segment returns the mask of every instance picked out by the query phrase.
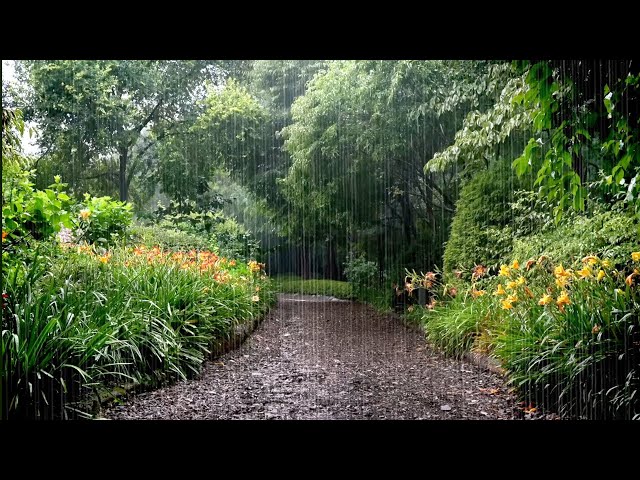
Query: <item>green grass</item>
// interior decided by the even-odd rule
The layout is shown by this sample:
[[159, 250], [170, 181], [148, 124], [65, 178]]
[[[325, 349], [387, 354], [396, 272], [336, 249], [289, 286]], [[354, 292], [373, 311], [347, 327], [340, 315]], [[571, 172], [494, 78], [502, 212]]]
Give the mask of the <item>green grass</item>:
[[486, 300], [480, 299], [473, 301], [465, 301], [461, 296], [433, 310], [416, 308], [410, 317], [414, 318], [422, 313], [421, 320], [428, 341], [435, 346], [450, 355], [459, 358], [471, 350], [475, 339], [483, 331], [486, 320], [487, 304]]
[[280, 276], [274, 278], [274, 285], [276, 290], [283, 293], [291, 293], [332, 296], [337, 298], [346, 299], [353, 299], [354, 297], [350, 284], [347, 282], [331, 280], [315, 279], [304, 280], [299, 277], [290, 275]]

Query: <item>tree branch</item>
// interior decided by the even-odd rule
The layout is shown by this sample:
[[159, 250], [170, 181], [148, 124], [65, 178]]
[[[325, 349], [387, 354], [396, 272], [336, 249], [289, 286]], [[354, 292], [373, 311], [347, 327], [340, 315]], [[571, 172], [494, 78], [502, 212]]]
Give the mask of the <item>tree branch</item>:
[[160, 98], [158, 102], [154, 107], [150, 113], [135, 130], [139, 135], [140, 133], [145, 126], [152, 120], [158, 109], [162, 104], [164, 99]]

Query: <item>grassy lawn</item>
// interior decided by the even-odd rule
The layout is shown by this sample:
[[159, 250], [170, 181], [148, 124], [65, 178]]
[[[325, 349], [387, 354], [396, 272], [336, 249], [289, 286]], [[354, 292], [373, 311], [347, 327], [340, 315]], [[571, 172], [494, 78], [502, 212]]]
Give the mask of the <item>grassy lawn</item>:
[[292, 293], [333, 296], [337, 298], [348, 299], [354, 299], [352, 292], [351, 285], [347, 282], [331, 280], [315, 279], [304, 280], [300, 277], [288, 275], [273, 278], [276, 291], [284, 293]]

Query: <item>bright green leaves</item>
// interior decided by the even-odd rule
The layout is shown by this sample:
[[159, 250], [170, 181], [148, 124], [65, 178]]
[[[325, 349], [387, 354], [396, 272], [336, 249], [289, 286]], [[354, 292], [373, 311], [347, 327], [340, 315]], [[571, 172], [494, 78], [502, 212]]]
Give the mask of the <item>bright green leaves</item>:
[[[3, 231], [9, 232], [14, 239], [28, 238], [45, 239], [57, 232], [63, 227], [71, 228], [73, 224], [70, 213], [72, 206], [72, 199], [64, 191], [51, 189], [35, 190], [33, 184], [30, 180], [34, 173], [24, 171], [7, 179], [3, 178], [3, 206], [2, 213]], [[59, 184], [63, 189], [63, 184]]]
[[559, 84], [553, 80], [553, 72], [546, 62], [541, 62], [534, 65], [530, 70], [526, 78], [526, 82], [529, 87], [529, 91], [525, 95], [525, 103], [531, 110], [531, 114], [534, 130], [538, 132], [550, 129], [552, 125], [552, 119], [553, 115], [558, 109], [558, 101], [556, 97], [559, 89]]
[[460, 129], [456, 132], [454, 143], [436, 153], [425, 165], [425, 172], [440, 172], [456, 164], [461, 165], [463, 172], [473, 172], [486, 165], [486, 161], [495, 159], [498, 147], [509, 139], [515, 133], [525, 131], [530, 127], [532, 121], [529, 114], [530, 106], [525, 99], [535, 97], [535, 92], [531, 93], [525, 80], [526, 74], [515, 74], [506, 63], [497, 65], [485, 74], [486, 83], [481, 84], [491, 90], [480, 90], [481, 85], [476, 85], [475, 95], [479, 98], [487, 97], [482, 103], [490, 103], [491, 107], [468, 112]]
[[524, 151], [523, 155], [517, 158], [513, 161], [512, 166], [515, 170], [517, 175], [521, 178], [534, 164], [538, 164], [541, 157], [541, 148], [539, 142], [532, 138], [529, 141]]
[[77, 237], [90, 243], [115, 244], [119, 241], [125, 238], [126, 233], [132, 222], [133, 217], [132, 210], [132, 204], [113, 200], [109, 196], [97, 197], [85, 194], [84, 201], [75, 207], [77, 217], [73, 219], [77, 227], [75, 232]]
[[603, 101], [608, 115], [608, 119], [612, 117], [612, 113], [614, 106], [612, 100], [613, 94], [614, 93], [610, 91], [609, 85], [605, 85], [604, 90], [604, 99]]
[[[538, 168], [535, 185], [539, 187], [540, 194], [555, 205], [554, 210], [556, 221], [561, 219], [563, 211], [569, 208], [578, 211], [584, 210], [587, 193], [585, 182], [589, 175], [589, 168], [605, 168], [607, 192], [615, 194], [615, 189], [627, 189], [635, 167], [639, 165], [637, 154], [638, 132], [637, 118], [632, 115], [633, 107], [624, 102], [634, 101], [630, 89], [637, 89], [637, 75], [628, 74], [624, 82], [614, 76], [594, 88], [586, 79], [593, 79], [598, 66], [579, 62], [568, 66], [561, 62], [553, 69], [550, 62], [540, 62], [531, 67], [526, 77], [528, 90], [525, 94], [514, 97], [514, 101], [521, 101], [528, 109], [540, 148], [536, 147], [534, 138], [530, 139], [522, 155], [512, 162], [517, 175], [523, 175], [531, 168]], [[535, 167], [536, 160], [541, 160], [541, 167]], [[599, 97], [602, 102], [599, 106], [595, 102]], [[635, 199], [633, 193], [626, 198]]]

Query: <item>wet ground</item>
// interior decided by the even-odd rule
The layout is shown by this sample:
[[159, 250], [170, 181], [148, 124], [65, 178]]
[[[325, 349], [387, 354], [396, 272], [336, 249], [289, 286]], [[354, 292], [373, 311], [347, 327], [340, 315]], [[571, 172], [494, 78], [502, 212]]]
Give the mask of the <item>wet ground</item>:
[[381, 314], [362, 304], [318, 296], [280, 295], [278, 304], [242, 347], [206, 364], [199, 378], [131, 397], [127, 403], [107, 410], [105, 417], [115, 419], [481, 419], [509, 419], [521, 417], [514, 397], [509, 394], [501, 377], [473, 364], [444, 357], [427, 346], [421, 333], [406, 326], [395, 316]]

